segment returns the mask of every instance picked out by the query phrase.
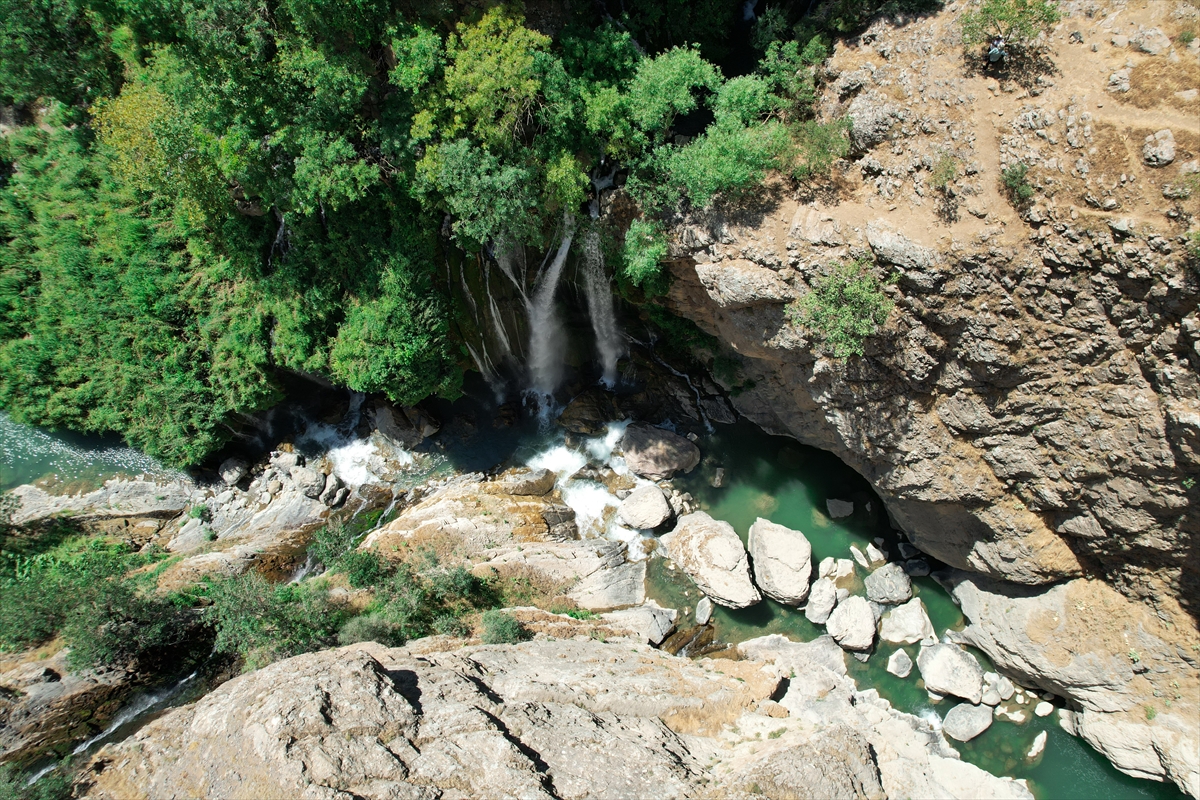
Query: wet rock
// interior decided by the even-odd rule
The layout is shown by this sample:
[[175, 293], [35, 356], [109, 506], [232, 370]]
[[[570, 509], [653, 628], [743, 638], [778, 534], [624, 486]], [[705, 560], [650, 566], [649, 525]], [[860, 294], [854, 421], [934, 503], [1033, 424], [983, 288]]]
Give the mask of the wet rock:
[[933, 644], [937, 641], [936, 633], [920, 598], [913, 598], [908, 602], [895, 608], [883, 616], [880, 632], [880, 639], [895, 644], [913, 644], [919, 642], [926, 644]]
[[993, 714], [991, 707], [961, 703], [948, 712], [943, 722], [942, 730], [947, 736], [962, 742], [969, 741], [984, 732], [992, 724]]
[[1152, 167], [1165, 167], [1174, 161], [1176, 152], [1176, 145], [1172, 130], [1164, 129], [1146, 137], [1144, 143], [1142, 151], [1144, 163]]
[[866, 570], [870, 570], [870, 563], [863, 552], [856, 545], [851, 545], [850, 548], [854, 561], [856, 562]]
[[838, 519], [847, 517], [853, 514], [854, 508], [853, 502], [830, 498], [826, 500], [826, 506], [829, 516], [834, 519]]
[[875, 618], [867, 601], [862, 597], [854, 595], [839, 603], [831, 613], [826, 624], [827, 631], [842, 648], [854, 651], [867, 651], [873, 646], [876, 631]]
[[643, 424], [632, 424], [626, 430], [621, 441], [621, 447], [628, 467], [639, 476], [655, 481], [668, 479], [678, 471], [689, 472], [700, 462], [700, 452], [696, 445], [681, 436], [662, 429]]
[[833, 581], [825, 577], [819, 579], [812, 584], [805, 612], [806, 619], [815, 624], [825, 624], [828, 620], [837, 603], [837, 589]]
[[709, 484], [714, 488], [722, 488], [725, 484], [726, 473], [725, 468], [717, 468], [714, 472], [713, 476]]
[[901, 565], [891, 562], [879, 568], [866, 577], [864, 581], [868, 599], [874, 602], [882, 604], [895, 604], [907, 602], [912, 596], [911, 581]]
[[708, 623], [711, 618], [713, 610], [713, 605], [711, 600], [707, 597], [703, 597], [696, 603], [695, 614], [695, 619], [696, 623], [702, 625]]
[[648, 530], [658, 528], [672, 516], [672, 509], [665, 496], [658, 486], [652, 484], [638, 487], [621, 503], [618, 513], [620, 520], [631, 528]]
[[911, 658], [904, 649], [898, 649], [889, 657], [886, 668], [889, 673], [901, 678], [906, 678], [911, 672], [913, 665]]
[[929, 575], [931, 571], [929, 564], [925, 559], [909, 559], [903, 563], [904, 571], [911, 577], [924, 577]]
[[765, 595], [785, 605], [799, 605], [808, 597], [811, 572], [811, 545], [803, 533], [769, 521], [760, 517], [749, 527], [748, 548], [753, 564], [754, 580]]
[[343, 488], [341, 480], [334, 473], [330, 473], [326, 478], [324, 487], [318, 498], [318, 500], [328, 506], [333, 507], [336, 505], [336, 501], [339, 490]]
[[249, 466], [243, 459], [232, 457], [223, 461], [218, 468], [218, 472], [223, 482], [227, 485], [232, 486], [237, 484], [248, 474]]
[[922, 649], [916, 662], [927, 690], [943, 695], [950, 695], [967, 700], [973, 704], [978, 704], [982, 697], [982, 670], [974, 657], [956, 645], [939, 643]]
[[573, 398], [563, 410], [556, 422], [561, 427], [570, 432], [588, 436], [596, 436], [606, 431], [608, 423], [620, 419], [621, 415], [615, 407], [610, 393], [595, 390], [589, 390]]
[[1034, 739], [1029, 751], [1026, 754], [1026, 759], [1031, 760], [1037, 759], [1044, 751], [1048, 736], [1047, 731], [1041, 731]]
[[675, 529], [660, 539], [660, 544], [669, 558], [689, 575], [701, 591], [715, 602], [733, 608], [742, 608], [757, 604], [762, 596], [751, 581], [746, 550], [732, 526], [725, 522], [715, 520], [705, 512], [696, 512], [680, 518]]

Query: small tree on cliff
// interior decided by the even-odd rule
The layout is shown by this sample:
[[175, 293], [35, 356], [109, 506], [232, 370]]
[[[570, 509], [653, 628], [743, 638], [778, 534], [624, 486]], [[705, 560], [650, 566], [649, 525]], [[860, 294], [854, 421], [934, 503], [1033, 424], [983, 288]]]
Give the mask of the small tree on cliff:
[[1013, 55], [1031, 51], [1039, 34], [1049, 31], [1061, 18], [1056, 0], [982, 0], [971, 10], [963, 14], [960, 20], [964, 46], [968, 48], [975, 47], [1002, 38]]
[[847, 263], [840, 262], [833, 265], [828, 274], [813, 281], [812, 290], [801, 298], [790, 310], [792, 321], [806, 328], [834, 357], [863, 356], [865, 339], [876, 334], [885, 322], [894, 305], [885, 293], [881, 283], [871, 270], [869, 261], [861, 260]]

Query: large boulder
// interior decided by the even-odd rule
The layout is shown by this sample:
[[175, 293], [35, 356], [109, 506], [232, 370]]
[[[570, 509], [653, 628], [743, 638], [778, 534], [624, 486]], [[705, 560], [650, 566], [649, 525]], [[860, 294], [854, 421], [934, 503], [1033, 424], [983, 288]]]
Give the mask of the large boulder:
[[809, 596], [809, 581], [812, 571], [810, 543], [802, 532], [788, 528], [759, 517], [749, 528], [748, 547], [752, 561], [755, 581], [764, 594], [781, 603], [788, 605], [799, 605]]
[[891, 610], [883, 616], [880, 631], [880, 639], [895, 644], [911, 644], [919, 642], [933, 645], [936, 641], [936, 633], [921, 600], [916, 597], [908, 602]]
[[666, 522], [672, 514], [672, 509], [664, 494], [658, 486], [651, 484], [635, 488], [621, 504], [618, 513], [620, 520], [630, 527], [638, 529], [654, 529]]
[[744, 261], [735, 260], [712, 264], [697, 264], [696, 273], [709, 296], [722, 308], [738, 308], [771, 303], [786, 303], [795, 298], [795, 291], [772, 270]]
[[864, 581], [868, 599], [874, 602], [882, 604], [897, 604], [907, 602], [912, 596], [912, 590], [911, 581], [901, 565], [895, 562], [890, 562], [871, 573]]
[[815, 624], [825, 624], [828, 620], [837, 603], [837, 587], [829, 577], [822, 577], [815, 581], [812, 585], [805, 612], [806, 619]]
[[876, 631], [874, 614], [868, 601], [854, 594], [838, 604], [829, 617], [826, 626], [827, 631], [839, 645], [845, 649], [855, 651], [869, 651], [873, 643]]
[[218, 471], [222, 480], [226, 485], [233, 486], [240, 482], [249, 473], [249, 465], [243, 460], [236, 457], [231, 457], [223, 461], [219, 466]]
[[306, 497], [315, 499], [320, 497], [326, 486], [326, 476], [313, 468], [302, 466], [294, 466], [289, 471], [289, 475], [295, 483], [298, 490]]
[[1149, 166], [1156, 167], [1166, 166], [1174, 161], [1176, 153], [1176, 143], [1172, 131], [1168, 129], [1163, 129], [1145, 137], [1143, 148], [1143, 162]]
[[967, 700], [973, 704], [979, 704], [982, 697], [983, 671], [976, 659], [960, 647], [950, 644], [937, 644], [922, 649], [917, 660], [917, 665], [927, 690], [942, 695], [950, 695]]
[[669, 431], [644, 424], [631, 424], [626, 430], [621, 441], [621, 446], [627, 466], [635, 473], [645, 478], [655, 481], [669, 479], [678, 471], [688, 473], [700, 463], [700, 452], [696, 445], [685, 438]]
[[495, 492], [514, 496], [527, 497], [539, 497], [545, 495], [553, 489], [557, 478], [556, 474], [545, 468], [532, 468], [522, 467], [508, 470], [500, 475], [492, 485]]
[[990, 727], [993, 719], [993, 711], [991, 707], [961, 703], [948, 712], [943, 721], [943, 731], [947, 736], [962, 742], [969, 741], [982, 733]]
[[761, 601], [761, 595], [751, 580], [746, 550], [730, 523], [716, 520], [703, 511], [681, 517], [675, 530], [661, 538], [660, 542], [667, 556], [689, 575], [703, 593], [719, 604], [734, 608], [748, 607]]
[[905, 112], [890, 102], [879, 92], [872, 90], [855, 97], [847, 110], [851, 125], [849, 133], [851, 144], [856, 152], [865, 152], [886, 140], [893, 126], [906, 116]]

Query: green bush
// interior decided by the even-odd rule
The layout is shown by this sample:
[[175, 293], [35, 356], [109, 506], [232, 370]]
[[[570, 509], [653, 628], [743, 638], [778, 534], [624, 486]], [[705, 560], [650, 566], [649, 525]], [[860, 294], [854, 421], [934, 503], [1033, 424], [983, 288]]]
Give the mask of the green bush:
[[212, 520], [212, 514], [210, 508], [205, 504], [199, 504], [191, 507], [188, 512], [188, 517], [192, 519], [198, 519], [206, 523]]
[[834, 356], [841, 358], [863, 354], [865, 340], [876, 333], [885, 322], [894, 304], [883, 291], [882, 286], [871, 270], [868, 262], [836, 263], [828, 274], [815, 280], [809, 293], [803, 296], [792, 309], [793, 320], [811, 331]]
[[330, 601], [327, 588], [321, 583], [314, 581], [273, 586], [255, 571], [237, 577], [210, 582], [206, 592], [211, 604], [206, 616], [216, 633], [215, 649], [219, 652], [241, 656], [245, 669], [256, 669], [281, 659], [331, 646], [336, 642], [338, 632], [352, 614], [344, 606]]
[[352, 550], [335, 561], [337, 571], [344, 572], [349, 583], [356, 588], [363, 588], [375, 585], [386, 579], [391, 572], [390, 564], [373, 550]]
[[621, 277], [634, 286], [642, 288], [649, 297], [665, 293], [665, 277], [662, 271], [662, 259], [668, 254], [668, 243], [661, 226], [656, 222], [643, 219], [634, 219], [626, 234], [622, 252]]
[[848, 117], [827, 123], [810, 120], [798, 123], [792, 126], [792, 134], [794, 145], [791, 170], [793, 177], [802, 181], [825, 175], [837, 160], [846, 156], [850, 148], [848, 135], [849, 123]]
[[1014, 207], [1019, 208], [1027, 203], [1034, 196], [1034, 190], [1027, 180], [1028, 168], [1026, 164], [1018, 162], [1007, 167], [1002, 170], [1002, 182], [1006, 196]]
[[524, 640], [528, 634], [520, 622], [509, 614], [498, 610], [491, 610], [484, 613], [482, 620], [484, 630], [481, 638], [485, 644], [510, 644]]
[[0, 547], [0, 651], [18, 650], [37, 645], [61, 634], [69, 647], [72, 666], [87, 667], [129, 663], [162, 648], [178, 644], [183, 612], [153, 594], [153, 574], [130, 575], [132, 571], [161, 559], [161, 553], [131, 553], [126, 545], [99, 538], [77, 537], [53, 528], [33, 538], [5, 536]]
[[958, 159], [947, 153], [942, 153], [933, 167], [930, 174], [929, 183], [936, 190], [945, 192], [949, 186], [958, 176]]
[[404, 644], [404, 639], [396, 626], [377, 614], [367, 614], [354, 617], [347, 621], [338, 632], [338, 643], [343, 646], [360, 642], [373, 641], [388, 646], [399, 646]]
[[26, 786], [27, 777], [21, 774], [11, 764], [0, 764], [0, 800], [69, 800], [73, 797], [71, 776], [63, 766], [68, 762], [63, 762], [59, 767], [44, 776], [31, 786]]
[[1057, 3], [1053, 0], [982, 0], [960, 17], [964, 45], [970, 47], [984, 44], [999, 36], [1017, 51], [1030, 46], [1042, 32], [1049, 32], [1061, 17]]
[[711, 126], [687, 146], [668, 150], [663, 159], [663, 167], [670, 184], [682, 188], [696, 207], [708, 207], [717, 195], [740, 197], [761, 184], [768, 170], [779, 167], [791, 144], [786, 128], [778, 122], [759, 123], [744, 125], [728, 117]]

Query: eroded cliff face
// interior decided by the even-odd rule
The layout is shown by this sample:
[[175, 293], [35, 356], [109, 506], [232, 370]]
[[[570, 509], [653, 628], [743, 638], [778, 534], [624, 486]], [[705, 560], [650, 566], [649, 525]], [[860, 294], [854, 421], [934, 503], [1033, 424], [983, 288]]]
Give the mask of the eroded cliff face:
[[[1194, 93], [1173, 94], [1138, 82], [1141, 74], [1200, 74], [1200, 49], [1124, 47], [1130, 35], [1153, 42], [1151, 25], [1171, 33], [1198, 13], [1185, 4], [1073, 6], [1048, 42], [1059, 74], [1040, 78], [1031, 89], [973, 72], [957, 45], [957, 11], [911, 21], [881, 21], [860, 39], [838, 47], [826, 73], [825, 112], [850, 114], [855, 152], [813, 196], [801, 200], [781, 184], [758, 199], [757, 207], [695, 214], [677, 224], [669, 306], [741, 355], [737, 376], [727, 379], [739, 410], [762, 426], [837, 454], [874, 484], [895, 520], [921, 549], [959, 568], [1023, 584], [1044, 584], [1087, 574], [1102, 576], [1128, 595], [1152, 602], [1162, 619], [1194, 633], [1198, 554], [1195, 478], [1200, 471], [1200, 317], [1197, 313], [1197, 274], [1187, 265], [1184, 232], [1200, 206], [1196, 175], [1200, 136]], [[789, 305], [835, 262], [869, 258], [896, 306], [861, 358], [831, 359], [789, 315]], [[1000, 171], [1017, 161], [1028, 165], [1035, 198], [1018, 211], [1001, 195]], [[959, 176], [939, 191], [930, 171], [947, 157]], [[1173, 158], [1162, 164], [1155, 129], [1171, 130]], [[1126, 78], [1123, 92], [1107, 78], [1121, 67]]]

